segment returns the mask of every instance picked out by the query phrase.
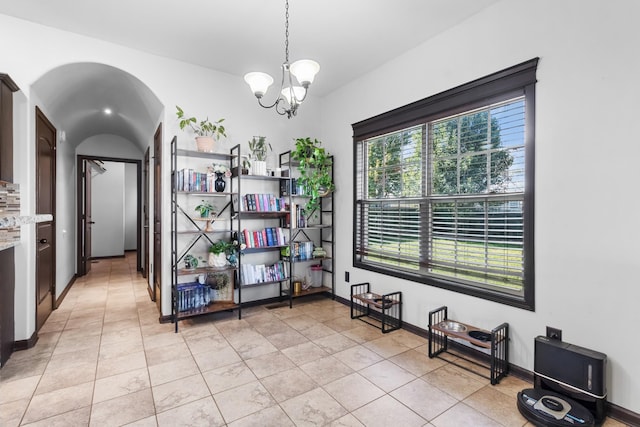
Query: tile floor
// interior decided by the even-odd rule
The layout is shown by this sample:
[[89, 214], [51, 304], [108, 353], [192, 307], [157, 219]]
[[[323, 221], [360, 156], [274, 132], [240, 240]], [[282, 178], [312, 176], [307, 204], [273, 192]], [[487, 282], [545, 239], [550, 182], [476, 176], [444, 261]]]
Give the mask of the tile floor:
[[[58, 310], [54, 311], [40, 332], [38, 344], [31, 349], [14, 353], [0, 373], [0, 425], [5, 426], [253, 426], [518, 426], [529, 425], [516, 409], [516, 392], [530, 385], [510, 375], [495, 387], [486, 380], [438, 359], [428, 359], [425, 339], [402, 330], [383, 335], [380, 331], [357, 320], [350, 320], [348, 307], [325, 298], [296, 302], [293, 309], [257, 307], [243, 310], [243, 320], [237, 320], [237, 313], [180, 322], [180, 333], [174, 334], [172, 324], [159, 324], [156, 306], [149, 298], [145, 280], [135, 272], [135, 257], [95, 262], [89, 275], [76, 282]], [[606, 427], [623, 425], [608, 419]]]

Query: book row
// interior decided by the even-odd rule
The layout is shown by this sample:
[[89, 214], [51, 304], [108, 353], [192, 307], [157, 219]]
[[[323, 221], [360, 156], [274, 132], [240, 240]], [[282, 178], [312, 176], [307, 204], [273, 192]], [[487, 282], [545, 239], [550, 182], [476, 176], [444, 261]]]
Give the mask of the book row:
[[215, 192], [215, 183], [216, 175], [213, 173], [207, 173], [197, 172], [192, 169], [183, 169], [176, 172], [176, 191], [195, 192]]
[[197, 282], [193, 282], [189, 283], [177, 284], [177, 309], [179, 312], [190, 311], [196, 311], [200, 309], [204, 310], [205, 307], [211, 303], [211, 287], [205, 284], [201, 284]]
[[301, 261], [310, 260], [314, 259], [313, 255], [314, 247], [314, 243], [311, 241], [303, 241], [301, 242], [292, 242], [291, 245], [281, 249], [281, 255], [287, 258], [292, 257], [292, 261]]
[[243, 284], [247, 285], [271, 282], [287, 280], [288, 278], [287, 264], [281, 261], [279, 261], [272, 265], [267, 265], [261, 264], [257, 265], [251, 264], [241, 264], [241, 279]]
[[277, 197], [272, 194], [247, 194], [242, 197], [242, 210], [249, 212], [277, 212], [286, 210], [285, 197]]
[[282, 228], [278, 227], [272, 227], [261, 230], [251, 231], [244, 229], [240, 235], [240, 243], [244, 243], [247, 248], [257, 248], [277, 246], [282, 246], [287, 244], [285, 234]]

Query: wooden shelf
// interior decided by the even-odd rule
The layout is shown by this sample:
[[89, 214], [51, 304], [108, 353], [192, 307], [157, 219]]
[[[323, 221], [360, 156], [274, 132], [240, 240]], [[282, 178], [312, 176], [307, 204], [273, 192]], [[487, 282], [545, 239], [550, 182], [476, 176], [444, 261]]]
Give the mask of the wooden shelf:
[[[323, 293], [327, 292], [331, 292], [331, 288], [330, 288], [322, 286], [320, 287], [311, 287], [305, 290], [301, 290], [300, 292], [294, 292], [291, 297], [295, 298], [302, 297], [310, 295]], [[283, 290], [283, 295], [289, 295], [289, 290], [287, 289], [288, 290]]]
[[226, 161], [239, 157], [236, 155], [226, 153], [212, 152], [203, 152], [191, 150], [181, 149], [177, 149], [176, 152], [177, 156], [193, 157], [210, 159], [214, 159]]
[[213, 302], [206, 306], [192, 310], [178, 312], [176, 316], [179, 319], [183, 319], [191, 317], [198, 316], [209, 313], [213, 313], [225, 311], [230, 311], [239, 307], [239, 305], [234, 302]]
[[230, 266], [226, 266], [224, 267], [200, 267], [193, 269], [178, 269], [177, 272], [178, 276], [183, 276], [193, 274], [203, 274], [215, 272], [222, 272], [233, 271], [238, 268]]

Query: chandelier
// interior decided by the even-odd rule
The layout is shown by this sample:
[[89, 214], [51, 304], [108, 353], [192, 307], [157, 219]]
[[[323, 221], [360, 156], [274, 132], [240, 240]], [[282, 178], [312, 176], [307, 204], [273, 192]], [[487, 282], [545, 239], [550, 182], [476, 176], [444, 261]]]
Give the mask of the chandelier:
[[306, 59], [297, 61], [291, 64], [289, 62], [289, 1], [286, 0], [285, 11], [285, 61], [282, 65], [282, 74], [279, 94], [277, 98], [272, 104], [268, 105], [263, 104], [262, 99], [269, 87], [274, 81], [270, 75], [262, 72], [252, 72], [248, 73], [244, 76], [244, 80], [248, 83], [252, 91], [258, 100], [259, 105], [265, 108], [274, 108], [277, 113], [281, 115], [285, 115], [289, 118], [296, 115], [298, 107], [305, 99], [307, 95], [307, 91], [314, 79], [320, 68], [319, 64], [315, 61]]

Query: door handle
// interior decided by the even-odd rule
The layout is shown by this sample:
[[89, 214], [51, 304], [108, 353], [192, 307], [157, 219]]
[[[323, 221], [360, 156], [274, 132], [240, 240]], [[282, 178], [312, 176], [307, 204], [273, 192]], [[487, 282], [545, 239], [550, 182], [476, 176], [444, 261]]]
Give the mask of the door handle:
[[95, 224], [95, 221], [89, 221], [89, 224]]
[[44, 244], [46, 244], [48, 242], [47, 239], [43, 238], [44, 239], [41, 239], [40, 238], [39, 243]]

